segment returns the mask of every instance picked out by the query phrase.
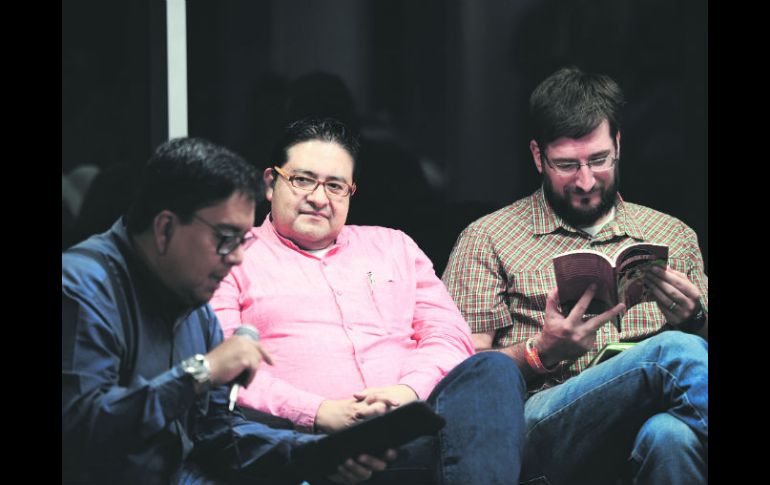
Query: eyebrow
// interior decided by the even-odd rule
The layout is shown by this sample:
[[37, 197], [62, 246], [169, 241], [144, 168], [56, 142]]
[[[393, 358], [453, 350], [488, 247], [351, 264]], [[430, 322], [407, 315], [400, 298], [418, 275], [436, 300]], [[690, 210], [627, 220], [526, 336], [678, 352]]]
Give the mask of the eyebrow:
[[[297, 169], [293, 169], [292, 172], [294, 175], [299, 174], [307, 175], [317, 179], [319, 178], [317, 173], [309, 170]], [[332, 175], [326, 178], [326, 180], [330, 180], [341, 181], [347, 183], [346, 178]]]
[[[592, 153], [586, 158], [590, 159], [588, 160], [603, 157], [607, 157], [611, 154], [611, 149], [607, 149], [599, 152]], [[579, 161], [575, 158], [564, 158], [550, 158], [548, 159], [554, 162], [558, 161], [561, 162], [568, 162]]]

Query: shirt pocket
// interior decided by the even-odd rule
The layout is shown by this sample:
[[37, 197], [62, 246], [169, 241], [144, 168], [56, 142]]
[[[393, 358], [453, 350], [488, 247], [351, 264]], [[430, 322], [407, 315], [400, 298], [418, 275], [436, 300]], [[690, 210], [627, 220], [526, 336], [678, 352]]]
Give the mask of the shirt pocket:
[[509, 279], [507, 289], [507, 295], [509, 299], [509, 308], [514, 322], [542, 327], [544, 323], [544, 317], [547, 295], [556, 285], [553, 269], [550, 262], [542, 269], [514, 273]]
[[415, 287], [391, 271], [376, 268], [365, 272], [364, 276], [368, 303], [372, 311], [372, 315], [377, 321], [381, 329], [390, 334], [407, 332], [411, 333], [415, 302]]

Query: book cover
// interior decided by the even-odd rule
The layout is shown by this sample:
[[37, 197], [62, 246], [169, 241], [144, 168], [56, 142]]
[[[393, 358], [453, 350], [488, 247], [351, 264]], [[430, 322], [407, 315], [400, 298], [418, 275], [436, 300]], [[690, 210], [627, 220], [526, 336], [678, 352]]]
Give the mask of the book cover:
[[343, 460], [356, 454], [365, 453], [376, 456], [389, 448], [395, 448], [421, 436], [436, 434], [445, 424], [445, 420], [439, 415], [424, 401], [414, 401], [381, 415], [328, 435], [317, 441], [302, 445], [295, 450], [291, 466], [297, 476], [307, 478], [322, 477], [332, 473]]

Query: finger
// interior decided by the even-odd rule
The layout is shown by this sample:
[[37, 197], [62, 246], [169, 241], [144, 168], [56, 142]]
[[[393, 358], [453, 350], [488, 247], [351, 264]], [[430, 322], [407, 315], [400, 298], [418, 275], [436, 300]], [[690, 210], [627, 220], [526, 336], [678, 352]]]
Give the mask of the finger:
[[551, 321], [557, 318], [563, 318], [559, 306], [558, 296], [558, 292], [557, 288], [553, 288], [547, 295], [546, 299], [546, 303], [545, 316], [546, 321]]
[[652, 293], [653, 297], [662, 309], [667, 309], [671, 314], [676, 314], [678, 309], [687, 313], [696, 307], [697, 298], [689, 297], [674, 286], [660, 279], [656, 279], [653, 283], [648, 285], [648, 287]]
[[378, 416], [384, 414], [388, 410], [384, 403], [378, 402], [365, 407], [359, 409], [354, 416], [358, 419], [366, 419], [371, 417]]
[[397, 458], [398, 454], [396, 450], [392, 448], [388, 448], [385, 452], [381, 457], [383, 459], [388, 462], [392, 462], [393, 461]]
[[670, 268], [664, 272], [660, 271], [653, 273], [647, 273], [651, 276], [650, 280], [658, 283], [662, 282], [672, 286], [678, 290], [689, 299], [698, 300], [700, 297], [700, 292], [696, 286], [683, 274]]
[[585, 324], [588, 328], [597, 329], [604, 325], [608, 321], [613, 320], [616, 316], [621, 314], [625, 312], [626, 308], [625, 304], [619, 303], [610, 309], [586, 321]]
[[[347, 459], [344, 464], [344, 469], [351, 475], [360, 480], [365, 480], [371, 477], [372, 471], [367, 467], [351, 459]], [[359, 461], [364, 455], [362, 455], [358, 457]]]
[[381, 403], [388, 407], [398, 407], [401, 401], [394, 397], [383, 394], [377, 396], [376, 402]]
[[354, 393], [353, 396], [356, 400], [360, 401], [368, 399], [373, 393], [374, 395], [374, 391], [372, 388], [368, 388]]
[[384, 403], [388, 406], [398, 407], [400, 403], [397, 399], [390, 397], [385, 393], [373, 391], [369, 391], [369, 393], [365, 396], [363, 400], [365, 403], [370, 405], [376, 403]]
[[387, 467], [387, 463], [383, 460], [370, 455], [365, 454], [358, 457], [357, 461], [362, 465], [368, 469], [374, 471], [382, 471]]
[[571, 311], [568, 316], [573, 318], [578, 316], [578, 319], [582, 321], [582, 315], [584, 315], [593, 298], [596, 293], [597, 289], [597, 285], [595, 283], [591, 283], [580, 298]]
[[262, 359], [269, 365], [274, 365], [274, 360], [272, 357], [264, 348], [257, 344], [257, 347]]
[[651, 284], [650, 290], [655, 301], [660, 309], [668, 319], [677, 316], [677, 312], [681, 310], [687, 311], [676, 299], [672, 298], [664, 291], [659, 287]]

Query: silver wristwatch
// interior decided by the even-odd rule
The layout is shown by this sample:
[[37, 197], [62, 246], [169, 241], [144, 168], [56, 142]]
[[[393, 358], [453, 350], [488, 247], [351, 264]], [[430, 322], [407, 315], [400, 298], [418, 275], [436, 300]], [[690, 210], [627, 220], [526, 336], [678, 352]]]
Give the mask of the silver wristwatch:
[[199, 387], [202, 386], [207, 386], [210, 382], [210, 368], [209, 363], [205, 356], [201, 354], [197, 354], [181, 362], [181, 366], [183, 371], [193, 377]]

